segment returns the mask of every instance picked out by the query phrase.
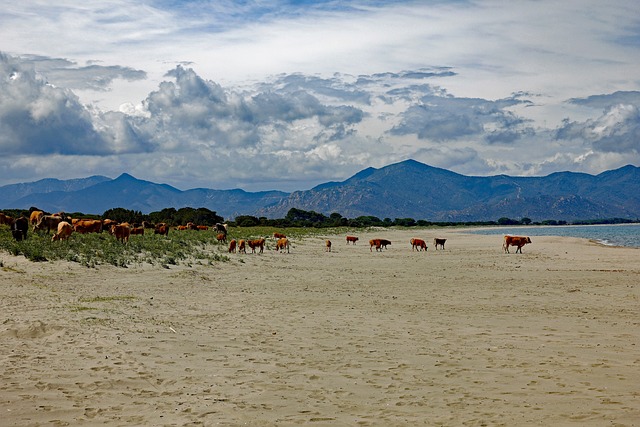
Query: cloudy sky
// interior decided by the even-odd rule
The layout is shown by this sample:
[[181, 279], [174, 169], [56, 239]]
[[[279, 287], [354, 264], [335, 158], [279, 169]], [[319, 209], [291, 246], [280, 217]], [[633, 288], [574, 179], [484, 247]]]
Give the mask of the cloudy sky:
[[380, 167], [409, 158], [467, 175], [541, 176], [564, 170], [594, 174], [629, 164], [640, 166], [640, 11], [635, 0], [438, 1], [364, 0], [321, 1], [307, 0], [60, 0], [0, 1], [0, 185], [50, 178], [69, 179], [99, 174], [114, 178], [122, 173], [183, 188], [303, 191], [323, 182], [343, 180], [369, 166]]

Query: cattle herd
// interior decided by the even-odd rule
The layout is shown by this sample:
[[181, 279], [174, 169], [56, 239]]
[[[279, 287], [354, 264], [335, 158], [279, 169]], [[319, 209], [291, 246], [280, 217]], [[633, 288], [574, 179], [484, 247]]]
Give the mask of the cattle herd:
[[[35, 232], [54, 232], [51, 241], [63, 241], [69, 239], [73, 232], [81, 234], [108, 232], [124, 244], [128, 243], [130, 235], [144, 235], [145, 230], [153, 230], [154, 234], [168, 236], [171, 227], [165, 223], [152, 224], [144, 221], [140, 224], [118, 223], [112, 220], [82, 219], [70, 218], [62, 212], [55, 214], [46, 214], [42, 211], [36, 211], [31, 212], [29, 219], [25, 217], [13, 218], [0, 211], [0, 225], [6, 225], [10, 226], [13, 238], [17, 241], [26, 240], [29, 227]], [[266, 238], [233, 240], [229, 241], [228, 253], [247, 253], [246, 247], [250, 248], [252, 253], [263, 253], [266, 242]], [[505, 253], [509, 253], [509, 246], [516, 246], [516, 253], [522, 253], [522, 246], [532, 243], [530, 237], [505, 235], [502, 248]], [[275, 251], [290, 253], [290, 242], [284, 233], [276, 232], [272, 234], [276, 242]], [[228, 225], [219, 223], [212, 227], [218, 242], [227, 244]], [[379, 238], [369, 240], [370, 251], [381, 252], [391, 244], [390, 240]], [[428, 247], [425, 240], [413, 237], [409, 242], [413, 251], [427, 251]], [[210, 227], [199, 225], [190, 222], [185, 225], [175, 226], [174, 230], [209, 230]], [[442, 238], [434, 238], [433, 243], [436, 250], [444, 250], [446, 239]], [[352, 235], [346, 235], [346, 244], [356, 245], [359, 238]], [[331, 252], [332, 244], [330, 240], [325, 240], [325, 252]]]

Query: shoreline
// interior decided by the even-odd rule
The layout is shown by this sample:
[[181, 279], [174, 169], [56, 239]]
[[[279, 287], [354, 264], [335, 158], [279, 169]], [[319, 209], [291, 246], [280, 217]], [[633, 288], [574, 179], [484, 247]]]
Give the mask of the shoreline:
[[[292, 241], [291, 253], [232, 254], [230, 262], [165, 268], [144, 266], [87, 268], [68, 262], [35, 263], [2, 253], [0, 351], [3, 356], [0, 381], [0, 408], [8, 425], [233, 425], [431, 425], [633, 425], [640, 417], [640, 396], [634, 386], [640, 382], [640, 325], [637, 251], [632, 248], [604, 246], [578, 237], [539, 236], [520, 253], [503, 254], [501, 236], [466, 233], [467, 229], [425, 229], [417, 230], [375, 230], [359, 233], [358, 245], [346, 245], [344, 235], [320, 235]], [[368, 239], [387, 238], [393, 243], [383, 252], [370, 251]], [[408, 241], [412, 236], [426, 239], [428, 251], [412, 251]], [[433, 237], [447, 238], [445, 250], [434, 250]], [[326, 238], [333, 240], [332, 252], [324, 252]]]

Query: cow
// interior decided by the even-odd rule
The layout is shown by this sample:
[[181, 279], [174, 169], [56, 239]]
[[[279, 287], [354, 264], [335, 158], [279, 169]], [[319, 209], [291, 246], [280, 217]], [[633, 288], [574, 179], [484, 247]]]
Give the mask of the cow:
[[264, 238], [260, 238], [258, 239], [248, 240], [247, 242], [248, 246], [252, 249], [252, 253], [256, 253], [256, 249], [259, 248], [259, 253], [263, 253], [264, 249], [265, 240]]
[[130, 234], [133, 235], [144, 235], [144, 227], [140, 226], [138, 227], [134, 227], [130, 229]]
[[187, 230], [187, 226], [185, 225], [179, 225], [175, 228], [179, 231], [182, 231]]
[[348, 245], [350, 241], [351, 242], [355, 245], [359, 238], [355, 236], [346, 236], [346, 242]]
[[11, 226], [14, 220], [13, 217], [10, 216], [5, 214], [5, 213], [0, 212], [0, 225], [6, 225]]
[[238, 253], [245, 253], [246, 255], [246, 242], [244, 239], [240, 239], [238, 243]]
[[22, 216], [12, 221], [11, 226], [11, 230], [13, 238], [17, 241], [21, 241], [27, 239], [27, 233], [29, 226], [29, 221], [26, 217]]
[[225, 233], [218, 233], [216, 236], [216, 238], [218, 242], [222, 242], [226, 243], [227, 239], [227, 237]]
[[443, 251], [444, 250], [444, 246], [447, 239], [443, 238], [434, 238], [434, 244], [436, 251], [438, 248], [439, 245]]
[[49, 234], [52, 229], [57, 231], [57, 226], [62, 220], [61, 216], [51, 215], [43, 215], [38, 222], [34, 227], [34, 231], [40, 231], [46, 229]]
[[328, 238], [325, 243], [325, 251], [327, 252], [331, 252], [332, 243]]
[[166, 236], [168, 236], [169, 230], [169, 226], [165, 223], [159, 223], [158, 225], [157, 223], [154, 229], [154, 234], [158, 234]]
[[105, 230], [110, 230], [112, 225], [114, 225], [118, 224], [118, 222], [114, 220], [110, 219], [105, 219], [102, 221], [103, 225], [102, 229]]
[[532, 243], [530, 237], [526, 236], [515, 236], [505, 235], [504, 238], [503, 249], [505, 253], [509, 253], [509, 246], [517, 246], [516, 253], [522, 253], [522, 248], [525, 244]]
[[412, 251], [415, 250], [422, 251], [423, 249], [427, 252], [428, 248], [425, 241], [421, 239], [415, 238], [410, 239], [410, 241], [412, 247]]
[[221, 233], [227, 234], [228, 224], [215, 223], [214, 231]]
[[370, 252], [374, 246], [376, 247], [376, 251], [382, 251], [383, 248], [387, 250], [387, 245], [389, 245], [392, 243], [388, 240], [384, 239], [373, 239], [369, 241], [370, 245]]
[[128, 225], [120, 224], [116, 224], [118, 225], [112, 225], [110, 233], [115, 236], [117, 240], [122, 242], [124, 245], [124, 243], [128, 243], [130, 234], [130, 229]]
[[31, 212], [29, 220], [30, 225], [34, 228], [34, 232], [35, 230], [35, 226], [44, 215], [44, 212], [39, 210], [35, 210]]
[[189, 230], [193, 230], [197, 231], [199, 230], [196, 224], [192, 222], [188, 222], [186, 225], [186, 228]]
[[284, 237], [277, 240], [275, 251], [279, 250], [282, 253], [286, 248], [287, 253], [291, 253], [289, 251], [289, 247], [290, 247], [288, 239]]
[[286, 238], [286, 235], [282, 233], [276, 232], [274, 232], [273, 235], [274, 238], [277, 239]]
[[198, 225], [197, 228], [198, 230], [202, 231], [206, 231], [210, 228], [208, 226], [204, 225]]
[[68, 240], [73, 231], [73, 228], [69, 222], [65, 221], [61, 221], [58, 225], [57, 232], [52, 237], [52, 243], [53, 241], [62, 240]]
[[75, 232], [82, 234], [91, 233], [101, 233], [103, 230], [103, 222], [100, 220], [86, 219], [82, 219], [77, 221], [73, 224], [73, 228]]
[[143, 228], [148, 229], [155, 229], [156, 225], [152, 223], [147, 221], [142, 221], [141, 225], [142, 225]]
[[231, 240], [229, 244], [229, 247], [228, 252], [231, 253], [235, 253], [236, 251], [236, 240]]

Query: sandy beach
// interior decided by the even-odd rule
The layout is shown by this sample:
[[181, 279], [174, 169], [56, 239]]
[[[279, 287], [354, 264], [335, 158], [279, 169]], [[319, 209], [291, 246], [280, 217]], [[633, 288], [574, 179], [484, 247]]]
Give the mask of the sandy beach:
[[[439, 426], [640, 426], [640, 249], [605, 247], [582, 239], [534, 236], [521, 254], [503, 254], [501, 237], [468, 234], [455, 230], [369, 230], [358, 234], [358, 245], [345, 245], [345, 234], [292, 240], [291, 253], [231, 254], [232, 261], [208, 266], [147, 266], [87, 268], [70, 262], [35, 263], [2, 252], [0, 275], [0, 424], [4, 426], [128, 425], [145, 426], [221, 425], [280, 426], [289, 425], [388, 426], [420, 425]], [[369, 238], [387, 238], [393, 243], [383, 252], [369, 251]], [[428, 252], [411, 251], [410, 237], [427, 239]], [[434, 250], [433, 237], [447, 237], [445, 250]], [[325, 252], [324, 238], [333, 240], [332, 252]]]

